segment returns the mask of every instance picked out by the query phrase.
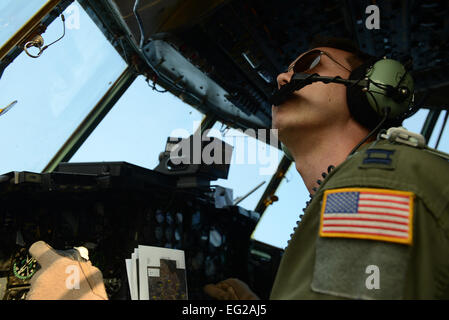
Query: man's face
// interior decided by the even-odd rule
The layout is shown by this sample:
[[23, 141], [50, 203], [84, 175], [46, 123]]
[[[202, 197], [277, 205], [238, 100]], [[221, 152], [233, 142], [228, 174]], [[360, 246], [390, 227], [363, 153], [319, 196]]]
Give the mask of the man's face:
[[[325, 84], [321, 82], [316, 82], [293, 93], [292, 97], [281, 105], [272, 107], [272, 127], [279, 130], [279, 136], [281, 140], [293, 132], [303, 132], [306, 130], [325, 129], [326, 127], [344, 124], [350, 117], [346, 97], [346, 88], [344, 85], [335, 83]], [[324, 47], [320, 47], [315, 49], [328, 53], [332, 59], [325, 55], [321, 55], [320, 62], [312, 69], [304, 72], [309, 73], [317, 73], [322, 76], [339, 76], [346, 79], [349, 78], [351, 68], [345, 58], [352, 54], [338, 49]], [[294, 72], [292, 70], [278, 75], [277, 80], [279, 87], [289, 82]]]

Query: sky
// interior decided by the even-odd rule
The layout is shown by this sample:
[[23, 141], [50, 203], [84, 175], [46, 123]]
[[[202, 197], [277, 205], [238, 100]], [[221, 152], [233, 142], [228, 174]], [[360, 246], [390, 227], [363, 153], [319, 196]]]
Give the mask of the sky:
[[[31, 17], [32, 13], [37, 11], [47, 0], [35, 0], [31, 1], [27, 0], [2, 0], [0, 3], [0, 31], [0, 44], [6, 42], [16, 31], [19, 28]], [[20, 8], [20, 10], [16, 9]]]
[[[49, 48], [36, 60], [22, 53], [6, 70], [0, 81], [0, 109], [17, 100], [17, 104], [7, 113], [0, 117], [0, 174], [12, 171], [29, 171], [40, 172], [70, 135], [126, 67], [126, 63], [113, 48], [79, 5], [75, 2], [65, 12], [67, 30], [64, 38]], [[165, 149], [166, 140], [170, 136], [186, 136], [194, 133], [202, 118], [202, 114], [170, 93], [158, 93], [149, 86], [143, 77], [139, 76], [73, 157], [70, 162], [109, 161], [124, 161], [150, 169], [157, 166], [159, 153]], [[266, 183], [238, 205], [253, 211], [282, 156], [282, 152], [251, 137], [244, 137], [234, 129], [227, 130], [218, 122], [209, 135], [223, 139], [235, 147], [228, 179], [220, 179], [211, 183], [232, 189], [234, 199], [242, 196], [261, 183]], [[267, 208], [253, 235], [255, 239], [281, 248], [285, 248], [309, 195], [293, 164], [287, 173], [276, 194], [280, 199]], [[0, 6], [0, 43], [6, 41], [9, 36], [37, 10], [37, 0], [3, 0]], [[404, 126], [411, 131], [420, 132], [428, 110], [420, 110], [416, 115], [404, 122]], [[59, 38], [63, 31], [61, 19], [57, 18], [43, 35], [46, 44]], [[434, 147], [444, 116], [442, 112], [428, 146]], [[449, 153], [449, 133], [446, 127], [439, 149]]]

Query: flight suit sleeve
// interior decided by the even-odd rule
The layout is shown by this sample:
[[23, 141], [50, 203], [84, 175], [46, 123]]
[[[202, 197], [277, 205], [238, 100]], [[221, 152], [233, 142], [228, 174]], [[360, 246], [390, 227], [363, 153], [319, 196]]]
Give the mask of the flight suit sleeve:
[[311, 288], [313, 292], [339, 297], [354, 299], [437, 299], [448, 298], [449, 279], [448, 202], [446, 185], [439, 175], [449, 176], [447, 163], [410, 147], [400, 147], [393, 145], [381, 145], [366, 150], [344, 164], [325, 186], [319, 214], [320, 218], [318, 234], [316, 241], [315, 262]]
[[407, 146], [398, 145], [384, 141], [378, 141], [373, 145], [365, 147], [332, 171], [321, 185], [293, 235], [284, 253], [271, 294], [270, 299], [449, 299], [449, 185], [447, 181], [449, 174], [449, 165], [447, 161], [423, 151]]

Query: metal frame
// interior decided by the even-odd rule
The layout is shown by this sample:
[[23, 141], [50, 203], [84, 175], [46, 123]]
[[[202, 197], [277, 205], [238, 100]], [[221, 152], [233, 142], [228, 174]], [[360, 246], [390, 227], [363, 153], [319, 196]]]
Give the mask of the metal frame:
[[446, 126], [449, 115], [449, 113], [446, 109], [444, 119], [443, 118], [443, 123], [441, 127], [440, 132], [438, 136], [437, 141], [434, 148], [437, 149], [438, 149], [439, 144], [444, 131]]
[[206, 114], [203, 118], [200, 124], [195, 133], [195, 134], [200, 133], [200, 136], [207, 130], [212, 128], [218, 120], [218, 119], [215, 115], [211, 114]]
[[12, 50], [17, 46], [24, 42], [35, 30], [35, 29], [48, 14], [58, 5], [61, 0], [50, 0], [38, 11], [10, 38], [0, 49], [0, 60], [3, 60], [8, 54]]
[[425, 138], [428, 145], [431, 136], [433, 132], [440, 115], [441, 111], [442, 110], [429, 110], [429, 113], [424, 123], [422, 128], [421, 133]]
[[[75, 1], [73, 0], [59, 0], [58, 4], [52, 7], [52, 11], [50, 6], [41, 8], [42, 12], [40, 14], [36, 13], [27, 23], [20, 28], [10, 40], [1, 47], [2, 55], [0, 62], [0, 79], [5, 70], [23, 51], [22, 44], [32, 36], [36, 34], [43, 33], [48, 26], [70, 5]], [[27, 34], [24, 38], [25, 40], [21, 42], [19, 41], [20, 35]], [[42, 17], [42, 20], [38, 21], [37, 16]]]
[[270, 205], [275, 201], [277, 201], [274, 196], [280, 184], [284, 178], [286, 173], [289, 169], [292, 161], [284, 155], [280, 162], [276, 171], [273, 175], [269, 183], [259, 201], [254, 211], [260, 213], [261, 217], [269, 205]]
[[134, 69], [128, 66], [121, 75], [95, 106], [54, 156], [43, 170], [43, 172], [52, 172], [57, 167], [60, 162], [68, 162], [98, 125], [104, 118], [123, 94], [127, 90], [137, 77], [137, 74]]

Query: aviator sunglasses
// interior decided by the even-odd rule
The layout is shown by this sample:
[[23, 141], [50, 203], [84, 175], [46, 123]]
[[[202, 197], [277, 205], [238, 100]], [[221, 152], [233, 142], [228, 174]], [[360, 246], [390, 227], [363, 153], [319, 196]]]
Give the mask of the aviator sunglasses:
[[289, 72], [293, 70], [294, 73], [302, 73], [306, 71], [310, 70], [316, 67], [319, 63], [322, 55], [324, 55], [331, 59], [334, 62], [346, 70], [350, 72], [352, 71], [350, 70], [340, 63], [334, 59], [327, 53], [323, 51], [319, 50], [311, 50], [300, 57], [289, 66], [286, 72]]

